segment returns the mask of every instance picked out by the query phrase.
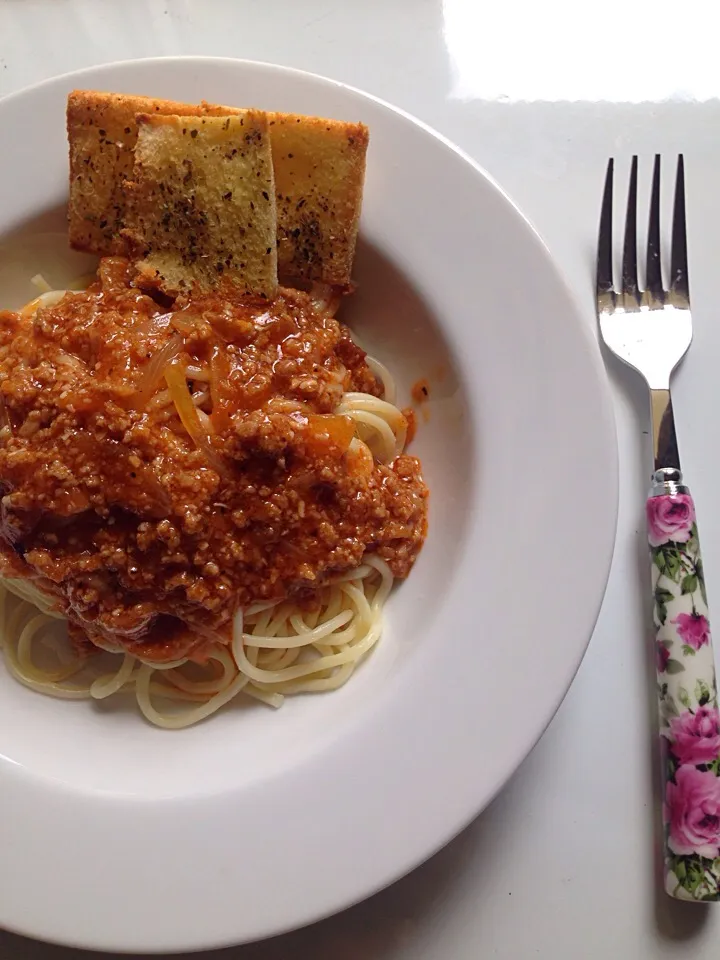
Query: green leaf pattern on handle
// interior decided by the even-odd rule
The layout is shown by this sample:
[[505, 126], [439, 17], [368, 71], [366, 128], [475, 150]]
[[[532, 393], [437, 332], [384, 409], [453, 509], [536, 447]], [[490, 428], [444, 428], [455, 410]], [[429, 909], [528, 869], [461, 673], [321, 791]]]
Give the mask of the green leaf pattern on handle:
[[665, 857], [665, 884], [667, 892], [676, 898], [694, 901], [720, 900], [720, 718], [704, 576], [693, 501], [687, 492], [650, 497], [647, 503], [648, 537], [651, 549], [659, 710], [663, 749]]

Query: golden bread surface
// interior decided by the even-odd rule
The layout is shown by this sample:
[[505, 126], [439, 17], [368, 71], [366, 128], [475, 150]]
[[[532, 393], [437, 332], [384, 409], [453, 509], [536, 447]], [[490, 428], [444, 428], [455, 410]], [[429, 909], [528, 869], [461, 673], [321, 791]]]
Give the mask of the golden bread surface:
[[167, 100], [94, 91], [76, 90], [69, 95], [67, 105], [67, 125], [70, 164], [68, 217], [70, 243], [74, 248], [101, 256], [125, 253], [125, 244], [120, 232], [124, 228], [127, 201], [124, 182], [131, 177], [134, 161], [134, 150], [138, 135], [137, 114], [166, 114], [201, 115], [201, 107]]
[[[278, 273], [282, 283], [317, 281], [340, 286], [349, 286], [360, 215], [369, 135], [364, 124], [275, 112], [266, 114], [274, 169], [277, 218], [276, 236]], [[127, 253], [128, 181], [132, 179], [138, 133], [138, 116], [215, 117], [244, 116], [245, 110], [206, 102], [196, 105], [152, 98], [91, 91], [73, 91], [68, 100], [68, 134], [70, 145], [70, 181], [69, 232], [72, 247], [101, 255]]]
[[[328, 284], [344, 286], [350, 283], [362, 201], [369, 133], [366, 125], [278, 112], [268, 114], [277, 199], [278, 270], [281, 282], [317, 280]], [[203, 103], [203, 108], [211, 115], [222, 115], [236, 108]]]
[[208, 292], [220, 283], [241, 295], [274, 296], [277, 286], [276, 212], [273, 170], [267, 119], [263, 112], [248, 110], [228, 117], [140, 115], [132, 180], [127, 185], [127, 228], [123, 231], [144, 281], [170, 294], [192, 291]]

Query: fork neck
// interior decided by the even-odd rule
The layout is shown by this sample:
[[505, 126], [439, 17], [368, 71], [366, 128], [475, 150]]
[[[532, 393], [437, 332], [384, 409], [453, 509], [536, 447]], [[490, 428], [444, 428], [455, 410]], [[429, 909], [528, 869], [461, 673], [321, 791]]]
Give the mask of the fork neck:
[[[655, 476], [652, 480], [655, 484], [657, 475], [665, 471], [679, 475], [676, 481], [681, 483], [680, 464], [671, 398], [669, 389], [651, 389], [651, 407]], [[668, 476], [668, 480], [673, 479]]]
[[655, 471], [652, 476], [649, 497], [670, 496], [675, 496], [679, 494], [689, 494], [689, 489], [683, 482], [683, 476], [679, 469], [666, 467]]

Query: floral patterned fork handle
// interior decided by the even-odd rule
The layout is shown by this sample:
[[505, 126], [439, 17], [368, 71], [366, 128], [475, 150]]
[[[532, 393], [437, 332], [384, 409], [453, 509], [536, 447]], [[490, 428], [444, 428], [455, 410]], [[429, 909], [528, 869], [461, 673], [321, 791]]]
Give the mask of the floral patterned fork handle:
[[598, 243], [597, 306], [601, 334], [608, 348], [644, 377], [650, 392], [655, 471], [647, 504], [648, 537], [651, 549], [659, 712], [662, 751], [664, 886], [670, 896], [692, 901], [720, 901], [720, 733], [714, 664], [702, 563], [693, 501], [682, 477], [670, 393], [670, 375], [691, 344], [692, 336], [686, 233], [684, 163], [682, 156], [678, 156], [668, 288], [663, 283], [660, 253], [660, 156], [655, 157], [649, 217], [645, 291], [638, 285], [636, 219], [638, 160], [633, 158], [630, 175], [620, 291], [614, 287], [612, 223], [614, 160], [608, 161]]
[[647, 505], [648, 540], [651, 548], [658, 687], [661, 727], [664, 795], [665, 889], [670, 895], [687, 900], [720, 900], [720, 733], [713, 652], [701, 555], [693, 500], [677, 469], [657, 470]]

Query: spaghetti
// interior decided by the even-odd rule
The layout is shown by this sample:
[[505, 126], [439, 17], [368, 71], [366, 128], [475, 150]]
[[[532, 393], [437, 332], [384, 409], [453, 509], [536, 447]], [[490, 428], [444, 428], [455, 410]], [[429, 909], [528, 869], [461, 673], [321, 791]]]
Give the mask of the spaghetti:
[[[63, 613], [68, 613], [76, 638], [78, 621], [85, 633], [93, 621], [87, 615], [79, 621], [43, 572], [7, 570], [0, 582], [0, 641], [8, 669], [18, 681], [38, 692], [65, 699], [103, 700], [121, 693], [133, 693], [146, 720], [162, 728], [182, 728], [201, 721], [241, 694], [278, 708], [289, 694], [335, 690], [344, 684], [375, 645], [382, 631], [383, 609], [396, 575], [405, 576], [424, 536], [424, 489], [414, 460], [402, 456], [408, 434], [408, 419], [395, 404], [396, 389], [390, 371], [346, 340], [341, 340], [336, 358], [325, 359], [323, 396], [336, 397], [329, 415], [318, 405], [271, 397], [266, 408], [283, 426], [297, 424], [304, 446], [297, 448], [304, 457], [320, 457], [315, 483], [327, 484], [339, 455], [353, 480], [348, 489], [354, 499], [367, 495], [365, 549], [322, 546], [326, 522], [321, 500], [297, 500], [297, 522], [316, 527], [317, 544], [331, 556], [343, 557], [339, 571], [316, 572], [299, 558], [294, 567], [313, 584], [300, 599], [285, 595], [236, 603], [231, 618], [208, 630], [188, 619], [195, 640], [179, 645], [173, 635], [165, 641], [159, 627], [144, 646], [93, 627], [91, 655], [87, 644], [71, 644], [63, 634]], [[220, 488], [232, 488], [226, 450], [213, 438], [227, 435], [230, 408], [227, 361], [219, 353], [191, 347], [198, 328], [179, 311], [163, 314], [156, 309], [150, 320], [154, 346], [134, 386], [133, 403], [161, 437], [187, 436], [220, 480]], [[21, 324], [62, 313], [64, 303], [76, 311], [76, 303], [34, 278], [43, 292], [18, 314]], [[311, 351], [309, 336], [337, 337], [331, 318], [338, 299], [326, 296], [313, 302], [319, 333], [306, 321], [285, 339], [304, 336], [304, 353]], [[53, 350], [52, 359], [69, 378], [87, 379], [86, 360], [63, 348]], [[143, 495], [149, 490], [167, 515], [169, 499], [146, 470]], [[307, 393], [321, 372], [316, 362], [308, 375], [291, 380]], [[249, 372], [267, 389], [262, 365], [256, 360]], [[275, 320], [267, 311], [251, 321], [260, 330]], [[233, 503], [217, 502], [218, 517], [225, 522]], [[212, 557], [205, 568], [214, 577], [224, 574]], [[278, 345], [272, 373], [286, 362]], [[5, 409], [7, 430], [19, 413]], [[117, 311], [118, 293], [110, 289], [111, 307]], [[280, 456], [267, 443], [262, 456]], [[371, 394], [361, 387], [379, 383], [382, 387]], [[28, 418], [16, 429], [16, 436], [27, 430]], [[305, 518], [306, 509], [314, 509], [316, 520]], [[405, 498], [401, 482], [407, 485], [412, 499]], [[260, 496], [273, 497], [271, 486]]]
[[235, 613], [231, 645], [217, 645], [208, 655], [208, 663], [202, 671], [185, 659], [167, 664], [148, 663], [129, 653], [103, 653], [91, 658], [78, 656], [57, 632], [61, 618], [48, 608], [43, 594], [24, 583], [6, 578], [0, 585], [0, 639], [7, 669], [18, 681], [35, 691], [65, 700], [101, 700], [122, 692], [133, 693], [144, 716], [154, 725], [167, 729], [185, 728], [210, 716], [241, 693], [278, 709], [289, 694], [335, 690], [344, 684], [381, 637], [384, 605], [394, 580], [386, 562], [370, 555], [360, 567], [320, 590], [317, 608], [308, 614], [289, 601], [255, 605]]

